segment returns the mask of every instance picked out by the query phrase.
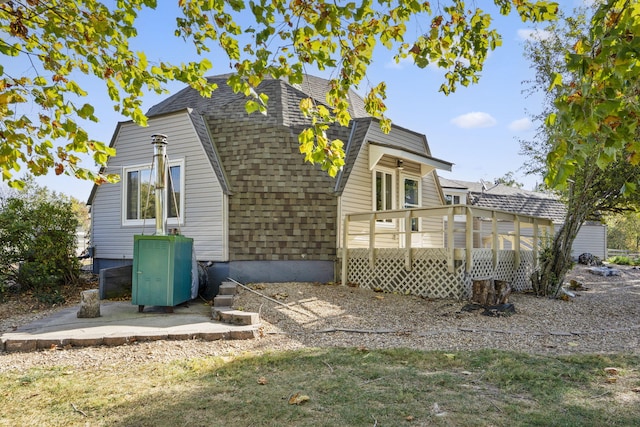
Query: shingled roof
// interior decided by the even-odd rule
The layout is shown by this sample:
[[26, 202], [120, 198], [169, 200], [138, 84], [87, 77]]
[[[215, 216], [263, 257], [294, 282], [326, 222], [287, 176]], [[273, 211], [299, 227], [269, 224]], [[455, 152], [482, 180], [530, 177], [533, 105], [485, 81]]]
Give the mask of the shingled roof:
[[485, 208], [499, 210], [531, 216], [551, 219], [555, 224], [563, 223], [566, 215], [566, 206], [557, 196], [550, 194], [525, 190], [501, 184], [495, 184], [455, 180], [451, 180], [440, 177], [440, 182], [443, 189], [468, 190], [468, 204]]
[[[326, 94], [329, 90], [329, 80], [314, 76], [306, 75], [301, 84], [290, 84], [284, 80], [267, 77], [255, 90], [259, 93], [264, 93], [270, 97], [267, 103], [267, 115], [286, 127], [309, 122], [300, 111], [299, 105], [301, 100], [309, 97], [318, 103], [326, 105]], [[226, 83], [230, 75], [225, 74], [216, 76], [206, 77], [210, 83], [216, 83], [218, 87], [209, 98], [202, 97], [197, 90], [187, 87], [183, 89], [150, 108], [147, 113], [148, 118], [190, 108], [205, 116], [212, 115], [219, 116], [244, 113], [244, 104], [247, 98], [243, 93], [235, 93]], [[349, 112], [352, 118], [371, 117], [365, 112], [364, 99], [351, 89], [348, 94]], [[242, 108], [228, 108], [232, 106]]]
[[[209, 82], [217, 84], [218, 87], [209, 98], [202, 97], [196, 89], [186, 87], [150, 108], [147, 113], [148, 118], [159, 117], [178, 112], [187, 111], [193, 123], [201, 142], [224, 191], [228, 194], [232, 191], [226, 178], [226, 173], [207, 127], [208, 119], [247, 118], [245, 107], [247, 97], [241, 93], [236, 93], [226, 84], [230, 74], [207, 77]], [[256, 114], [258, 119], [272, 122], [276, 126], [280, 125], [291, 128], [293, 133], [297, 133], [309, 125], [311, 121], [303, 115], [299, 108], [301, 100], [311, 97], [316, 103], [326, 105], [326, 94], [330, 88], [330, 81], [316, 76], [306, 75], [300, 84], [291, 84], [285, 80], [268, 77], [255, 89], [259, 93], [263, 93], [268, 96], [266, 116]], [[349, 110], [354, 123], [358, 120], [374, 120], [366, 112], [363, 98], [351, 89], [348, 94]], [[351, 127], [345, 128], [336, 124], [328, 132], [330, 138], [339, 138], [346, 142], [354, 136], [351, 131]], [[362, 141], [356, 141], [349, 145], [355, 148], [360, 146]], [[341, 178], [348, 178], [348, 173], [341, 173]], [[345, 165], [349, 169], [351, 165]]]

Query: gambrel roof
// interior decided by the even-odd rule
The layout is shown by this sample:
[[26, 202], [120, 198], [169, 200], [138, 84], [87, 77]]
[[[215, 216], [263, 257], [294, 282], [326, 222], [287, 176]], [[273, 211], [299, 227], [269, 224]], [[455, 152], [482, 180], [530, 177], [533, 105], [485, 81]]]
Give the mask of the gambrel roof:
[[[311, 98], [317, 103], [326, 105], [326, 94], [329, 90], [329, 81], [315, 76], [306, 75], [301, 84], [290, 84], [286, 81], [281, 79], [265, 78], [261, 84], [257, 87], [256, 92], [266, 94], [269, 98], [267, 105], [267, 115], [283, 126], [293, 126], [310, 123], [300, 111], [299, 105], [302, 99]], [[204, 116], [213, 115], [219, 116], [224, 115], [246, 114], [244, 107], [247, 97], [241, 93], [235, 93], [226, 83], [230, 74], [207, 77], [209, 83], [215, 83], [218, 87], [209, 98], [202, 97], [197, 90], [187, 87], [183, 89], [150, 108], [147, 113], [148, 118], [189, 108]], [[364, 101], [358, 94], [350, 90], [348, 96], [348, 100], [350, 104], [349, 111], [352, 118], [369, 117], [365, 110]]]
[[[245, 108], [247, 98], [243, 93], [237, 94], [226, 84], [230, 74], [208, 77], [209, 82], [217, 84], [217, 88], [210, 98], [203, 97], [193, 88], [187, 87], [150, 108], [147, 113], [149, 119], [187, 110], [220, 183], [227, 194], [234, 192], [227, 179], [223, 165], [216, 151], [215, 137], [210, 134], [208, 123], [210, 119], [239, 118], [245, 119], [249, 117], [269, 122], [276, 126], [288, 126], [295, 135], [310, 124], [310, 120], [303, 115], [299, 107], [301, 100], [311, 97], [318, 104], [325, 104], [325, 96], [329, 89], [329, 81], [315, 76], [306, 75], [302, 83], [289, 85], [288, 81], [266, 78], [255, 90], [268, 96], [266, 115], [255, 113], [248, 117]], [[354, 156], [349, 158], [354, 161], [362, 141], [349, 142], [350, 138], [363, 139], [369, 124], [359, 127], [360, 132], [354, 134], [351, 130], [357, 121], [363, 120], [368, 123], [372, 118], [366, 113], [363, 98], [353, 91], [349, 91], [349, 111], [353, 120], [350, 127], [333, 125], [327, 133], [331, 139], [341, 139], [347, 145], [351, 146]], [[342, 173], [340, 177], [347, 179], [348, 173]], [[338, 185], [335, 190], [343, 188], [343, 185]], [[349, 168], [349, 162], [345, 168]]]
[[[188, 86], [151, 107], [146, 114], [151, 119], [157, 119], [174, 114], [188, 114], [204, 150], [226, 195], [234, 192], [233, 183], [229, 181], [223, 160], [225, 152], [218, 153], [217, 135], [212, 134], [212, 123], [224, 121], [260, 121], [268, 126], [289, 128], [292, 136], [296, 136], [310, 124], [310, 120], [302, 114], [299, 107], [302, 100], [311, 97], [316, 103], [326, 105], [326, 94], [329, 90], [329, 80], [313, 76], [306, 75], [300, 84], [291, 84], [282, 79], [266, 78], [256, 89], [256, 93], [264, 93], [268, 98], [266, 114], [255, 113], [248, 115], [245, 109], [247, 98], [243, 93], [236, 94], [226, 83], [230, 74], [207, 77], [209, 82], [217, 84], [218, 88], [213, 93], [211, 97], [204, 97], [196, 90]], [[348, 127], [332, 124], [326, 134], [329, 138], [343, 140], [345, 152], [345, 163], [335, 182], [330, 183], [335, 194], [341, 194], [343, 190], [369, 130], [373, 126], [379, 126], [379, 120], [366, 114], [364, 99], [351, 89], [348, 94], [349, 110], [352, 120]], [[404, 129], [402, 130], [412, 134], [420, 141], [423, 152], [410, 152], [399, 147], [385, 146], [378, 141], [381, 150], [393, 150], [395, 155], [449, 170], [452, 164], [432, 157], [425, 135]], [[110, 145], [115, 143], [116, 131]], [[88, 203], [93, 199], [93, 190]], [[394, 125], [393, 129], [402, 129]]]
[[[217, 76], [208, 77], [209, 81], [218, 85], [211, 98], [202, 97], [197, 91], [189, 87], [185, 88], [152, 107], [147, 113], [147, 117], [156, 117], [182, 110], [189, 109], [199, 135], [218, 177], [227, 191], [234, 191], [223, 181], [225, 174], [221, 163], [215, 155], [215, 144], [212, 144], [212, 138], [206, 130], [207, 119], [230, 117], [248, 117], [245, 108], [246, 97], [242, 94], [237, 94], [226, 84], [229, 74]], [[291, 84], [286, 81], [266, 78], [255, 91], [268, 95], [267, 112], [266, 117], [254, 112], [252, 116], [260, 120], [268, 120], [274, 124], [289, 127], [296, 135], [311, 123], [302, 113], [299, 107], [301, 100], [310, 97], [320, 104], [325, 104], [326, 94], [329, 90], [329, 81], [315, 76], [306, 75], [301, 84]], [[350, 89], [348, 96], [349, 110], [352, 120], [348, 128], [335, 124], [326, 133], [330, 139], [339, 139], [344, 142], [345, 156], [345, 164], [335, 183], [334, 191], [338, 194], [342, 192], [361, 147], [365, 140], [368, 129], [372, 126], [379, 126], [379, 121], [366, 113], [363, 98]], [[409, 131], [422, 140], [425, 153], [403, 153], [409, 157], [419, 156], [422, 162], [433, 163], [450, 170], [451, 164], [431, 157], [427, 141], [424, 135]], [[196, 119], [196, 115], [201, 115], [203, 120]]]

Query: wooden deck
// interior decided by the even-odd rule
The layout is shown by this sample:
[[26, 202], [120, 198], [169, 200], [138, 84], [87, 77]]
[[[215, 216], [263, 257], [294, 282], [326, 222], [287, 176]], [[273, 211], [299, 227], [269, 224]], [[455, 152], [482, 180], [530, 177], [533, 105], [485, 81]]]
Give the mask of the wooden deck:
[[461, 205], [433, 208], [421, 208], [375, 212], [357, 213], [345, 215], [342, 226], [341, 255], [342, 282], [392, 292], [400, 292], [428, 297], [465, 299], [470, 295], [472, 278], [485, 277], [508, 281], [515, 290], [525, 290], [531, 287], [529, 275], [537, 265], [538, 253], [547, 238], [554, 235], [553, 222], [548, 219], [514, 214], [507, 212]]

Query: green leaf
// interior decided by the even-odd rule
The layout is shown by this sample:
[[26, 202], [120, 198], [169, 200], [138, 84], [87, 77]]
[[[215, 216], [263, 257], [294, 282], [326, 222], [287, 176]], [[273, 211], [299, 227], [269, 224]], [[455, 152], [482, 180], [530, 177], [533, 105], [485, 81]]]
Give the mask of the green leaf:
[[635, 183], [629, 182], [625, 182], [620, 191], [621, 194], [625, 197], [630, 197], [634, 194], [635, 194], [637, 190], [637, 186]]
[[559, 73], [553, 73], [552, 76], [552, 80], [547, 90], [550, 91], [554, 89], [555, 87], [563, 85], [562, 84], [562, 75]]
[[260, 110], [260, 106], [258, 103], [258, 102], [251, 100], [247, 100], [245, 104], [245, 109], [248, 114], [250, 114], [256, 111], [258, 111]]
[[94, 107], [92, 105], [88, 104], [84, 104], [80, 110], [78, 110], [78, 112], [79, 116], [83, 118], [87, 118], [93, 115], [95, 111]]
[[35, 85], [40, 86], [44, 86], [48, 84], [47, 80], [43, 77], [41, 76], [37, 76], [33, 81]]

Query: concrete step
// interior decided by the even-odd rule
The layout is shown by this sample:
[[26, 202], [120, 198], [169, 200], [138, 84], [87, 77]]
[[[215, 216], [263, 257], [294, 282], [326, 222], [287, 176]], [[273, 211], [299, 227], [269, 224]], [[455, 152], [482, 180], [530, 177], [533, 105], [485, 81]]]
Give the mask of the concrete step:
[[220, 286], [218, 291], [218, 295], [235, 295], [237, 292], [237, 286], [235, 283], [231, 282], [222, 282]]
[[214, 307], [212, 309], [212, 316], [213, 320], [220, 321], [228, 324], [249, 326], [250, 325], [256, 325], [260, 323], [259, 317], [258, 313], [250, 312], [246, 312], [225, 307]]
[[214, 307], [230, 307], [233, 305], [234, 297], [233, 295], [219, 295], [215, 297], [214, 298]]

